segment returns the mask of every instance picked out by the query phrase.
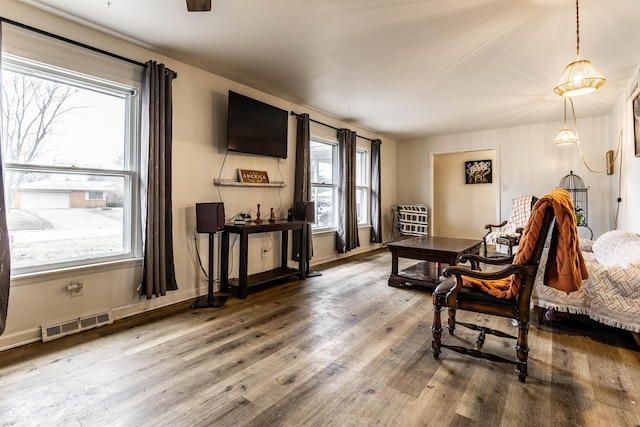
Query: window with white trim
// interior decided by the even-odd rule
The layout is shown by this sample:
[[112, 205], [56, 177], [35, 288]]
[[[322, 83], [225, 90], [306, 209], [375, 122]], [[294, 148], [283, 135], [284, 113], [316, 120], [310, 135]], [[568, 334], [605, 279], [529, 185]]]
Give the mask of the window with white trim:
[[[313, 227], [314, 232], [326, 229], [332, 229], [337, 227], [337, 216], [338, 172], [341, 166], [338, 164], [337, 141], [329, 141], [312, 137], [310, 144], [311, 178], [311, 188], [312, 200], [315, 204], [315, 217], [316, 221]], [[358, 225], [369, 225], [370, 187], [370, 169], [369, 152], [361, 147], [356, 148], [356, 196]]]
[[140, 154], [139, 119], [140, 111], [139, 88], [11, 55], [4, 54], [2, 58], [2, 149], [5, 172], [5, 192], [11, 249], [12, 275], [66, 268], [131, 258], [140, 256], [139, 158]]
[[335, 228], [337, 219], [337, 185], [338, 181], [337, 176], [337, 143], [334, 143], [312, 138], [310, 142], [310, 152], [311, 194], [311, 199], [315, 205], [315, 222], [312, 227], [314, 231], [317, 230]]
[[356, 195], [357, 213], [358, 225], [365, 225], [369, 224], [370, 200], [370, 163], [368, 160], [369, 152], [361, 148], [356, 148]]

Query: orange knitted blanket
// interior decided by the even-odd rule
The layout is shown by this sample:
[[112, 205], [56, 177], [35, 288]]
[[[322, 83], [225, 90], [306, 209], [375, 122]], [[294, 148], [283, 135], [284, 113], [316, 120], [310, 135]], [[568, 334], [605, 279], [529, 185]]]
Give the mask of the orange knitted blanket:
[[[545, 273], [544, 283], [559, 290], [569, 293], [580, 289], [583, 280], [588, 279], [588, 274], [578, 240], [576, 219], [572, 201], [568, 191], [561, 189], [556, 189], [538, 200], [533, 209], [529, 220], [522, 235], [518, 250], [514, 257], [514, 264], [525, 265], [530, 259], [539, 236], [546, 207], [551, 206], [554, 212], [555, 219]], [[521, 278], [517, 275], [513, 275], [503, 279], [493, 280], [484, 280], [467, 277], [463, 277], [463, 285], [477, 288], [489, 294], [499, 298], [514, 298], [519, 291]]]

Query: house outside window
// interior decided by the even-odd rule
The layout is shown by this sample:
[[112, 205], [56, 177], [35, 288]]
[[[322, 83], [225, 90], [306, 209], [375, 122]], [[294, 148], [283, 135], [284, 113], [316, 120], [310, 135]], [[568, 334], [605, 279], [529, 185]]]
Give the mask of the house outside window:
[[2, 59], [3, 113], [2, 141], [8, 226], [11, 244], [12, 275], [17, 275], [126, 259], [140, 256], [139, 218], [140, 212], [138, 197], [140, 139], [139, 134], [139, 88], [133, 87], [11, 55], [5, 54]]
[[[337, 225], [338, 187], [338, 173], [341, 167], [338, 163], [337, 142], [312, 137], [310, 143], [311, 177], [311, 190], [312, 200], [315, 204], [315, 215], [316, 221], [313, 227], [314, 232], [335, 229]], [[358, 146], [356, 153], [356, 196], [358, 224], [364, 226], [369, 224], [370, 182], [370, 168], [368, 158], [368, 150]]]

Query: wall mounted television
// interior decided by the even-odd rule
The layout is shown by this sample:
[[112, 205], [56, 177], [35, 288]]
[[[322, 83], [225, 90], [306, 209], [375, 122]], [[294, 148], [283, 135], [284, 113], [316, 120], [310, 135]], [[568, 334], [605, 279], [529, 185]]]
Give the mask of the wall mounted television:
[[227, 149], [231, 151], [282, 158], [287, 158], [287, 137], [289, 112], [235, 92], [229, 90]]

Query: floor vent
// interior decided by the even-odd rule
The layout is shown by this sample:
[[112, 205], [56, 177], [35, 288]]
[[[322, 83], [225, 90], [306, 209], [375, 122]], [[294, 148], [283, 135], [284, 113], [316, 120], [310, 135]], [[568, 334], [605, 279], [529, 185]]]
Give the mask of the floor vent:
[[110, 312], [106, 312], [77, 319], [47, 326], [41, 326], [42, 336], [42, 341], [45, 342], [85, 330], [113, 323], [112, 317]]

